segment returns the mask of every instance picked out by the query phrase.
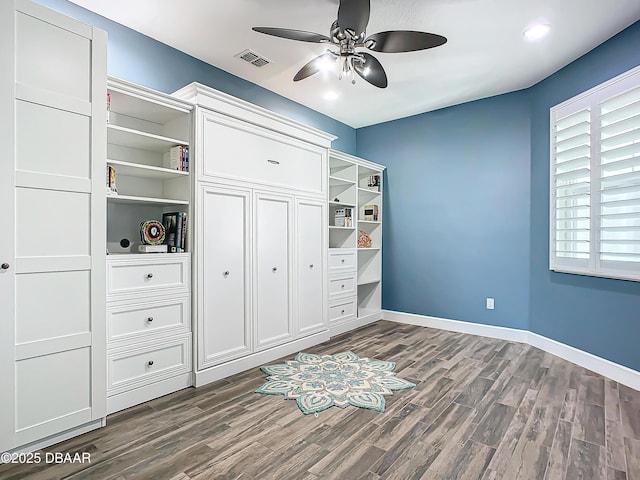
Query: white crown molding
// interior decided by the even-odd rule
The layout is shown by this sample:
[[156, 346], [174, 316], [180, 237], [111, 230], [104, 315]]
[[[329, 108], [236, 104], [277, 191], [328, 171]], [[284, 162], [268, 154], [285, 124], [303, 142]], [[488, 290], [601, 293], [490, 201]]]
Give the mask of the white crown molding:
[[532, 332], [525, 330], [479, 324], [435, 317], [383, 310], [383, 319], [395, 322], [493, 338], [528, 344], [585, 368], [636, 390], [640, 390], [640, 372], [562, 343]]

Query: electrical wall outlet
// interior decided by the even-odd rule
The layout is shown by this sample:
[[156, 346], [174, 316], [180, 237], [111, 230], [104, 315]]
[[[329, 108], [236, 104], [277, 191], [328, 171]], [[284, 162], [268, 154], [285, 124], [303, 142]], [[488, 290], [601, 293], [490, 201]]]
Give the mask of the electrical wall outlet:
[[494, 298], [488, 297], [486, 299], [486, 309], [493, 310], [494, 308]]

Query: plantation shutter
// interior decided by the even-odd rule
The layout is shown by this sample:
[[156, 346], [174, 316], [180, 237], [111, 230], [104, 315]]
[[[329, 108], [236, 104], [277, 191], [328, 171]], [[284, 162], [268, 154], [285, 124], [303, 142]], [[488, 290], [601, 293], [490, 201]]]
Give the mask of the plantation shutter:
[[640, 281], [640, 67], [631, 71], [551, 109], [550, 268], [557, 271]]
[[552, 175], [552, 213], [553, 223], [551, 247], [558, 267], [568, 267], [583, 270], [588, 268], [591, 256], [591, 109], [584, 106], [555, 121], [555, 132], [553, 144]]
[[611, 271], [632, 272], [640, 272], [640, 84], [636, 87], [602, 101], [600, 107], [600, 180], [601, 188], [599, 261], [602, 269]]

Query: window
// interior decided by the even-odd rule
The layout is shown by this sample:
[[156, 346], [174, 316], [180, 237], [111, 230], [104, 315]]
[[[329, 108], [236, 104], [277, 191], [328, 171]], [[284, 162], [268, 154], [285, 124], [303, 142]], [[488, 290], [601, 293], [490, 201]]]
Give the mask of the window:
[[555, 271], [640, 281], [640, 66], [614, 79], [551, 109], [550, 268]]

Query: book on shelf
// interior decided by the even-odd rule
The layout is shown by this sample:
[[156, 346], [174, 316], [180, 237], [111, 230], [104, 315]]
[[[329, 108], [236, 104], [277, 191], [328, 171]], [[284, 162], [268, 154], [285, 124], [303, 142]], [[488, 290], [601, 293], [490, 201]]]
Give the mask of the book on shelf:
[[116, 182], [116, 171], [114, 167], [107, 165], [106, 178], [106, 186], [107, 192], [106, 190], [107, 195], [118, 195], [117, 189]]
[[187, 172], [189, 171], [189, 148], [186, 146], [175, 146], [170, 148], [169, 152], [164, 155], [164, 166], [169, 169]]
[[169, 253], [180, 253], [186, 251], [187, 217], [187, 212], [168, 212], [170, 213], [163, 213], [162, 222], [165, 228], [165, 243]]

